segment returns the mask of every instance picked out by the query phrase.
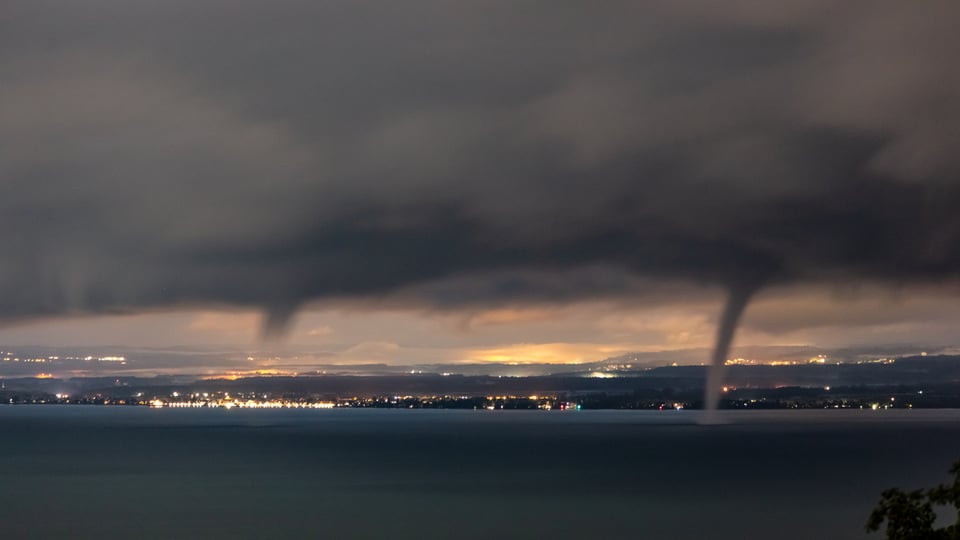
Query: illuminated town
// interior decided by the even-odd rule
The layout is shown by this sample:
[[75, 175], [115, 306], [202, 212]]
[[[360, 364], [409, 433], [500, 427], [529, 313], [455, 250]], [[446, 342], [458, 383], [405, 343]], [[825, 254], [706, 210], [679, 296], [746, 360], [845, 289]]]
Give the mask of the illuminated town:
[[[534, 395], [526, 396], [504, 395], [471, 397], [446, 395], [424, 396], [405, 395], [366, 397], [353, 396], [344, 398], [324, 399], [272, 397], [268, 394], [217, 392], [208, 392], [184, 394], [176, 391], [164, 396], [152, 395], [139, 392], [128, 398], [107, 397], [102, 394], [75, 397], [64, 393], [25, 399], [19, 398], [7, 398], [7, 404], [103, 405], [110, 406], [140, 406], [156, 408], [293, 409], [374, 408], [435, 408], [489, 410], [517, 409], [534, 410], [580, 410], [581, 404], [568, 401], [553, 395]], [[682, 403], [670, 403], [669, 408], [682, 409]]]
[[[0, 353], [0, 404], [135, 406], [178, 409], [319, 409], [370, 408], [570, 411], [596, 409], [681, 410], [702, 408], [705, 366], [671, 362], [655, 366], [633, 356], [575, 365], [529, 365], [329, 366], [302, 373], [282, 366], [223, 370], [213, 373], [162, 375], [141, 368], [142, 360], [119, 352], [39, 354], [34, 351], [18, 352], [4, 348]], [[802, 358], [755, 359], [738, 356], [727, 361], [727, 384], [723, 387], [721, 407], [733, 409], [830, 409], [945, 408], [960, 406], [960, 363], [956, 354], [929, 355], [924, 352], [906, 356], [875, 355], [843, 356], [820, 353]], [[250, 364], [258, 359], [244, 356]]]

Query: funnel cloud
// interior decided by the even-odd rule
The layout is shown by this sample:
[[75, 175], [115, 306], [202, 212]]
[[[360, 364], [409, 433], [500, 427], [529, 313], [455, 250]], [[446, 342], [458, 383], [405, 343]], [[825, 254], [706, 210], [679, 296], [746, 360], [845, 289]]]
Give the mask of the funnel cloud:
[[756, 282], [744, 285], [737, 286], [730, 288], [717, 328], [717, 335], [708, 370], [705, 388], [705, 422], [711, 421], [719, 403], [729, 351], [740, 319], [749, 302], [751, 296], [759, 286]]

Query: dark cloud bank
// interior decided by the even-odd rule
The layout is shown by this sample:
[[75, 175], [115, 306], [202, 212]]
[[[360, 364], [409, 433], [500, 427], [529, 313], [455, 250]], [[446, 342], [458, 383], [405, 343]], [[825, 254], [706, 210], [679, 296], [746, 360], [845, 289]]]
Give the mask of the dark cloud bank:
[[721, 359], [743, 306], [758, 287], [774, 284], [871, 280], [895, 284], [955, 282], [960, 272], [960, 71], [955, 68], [960, 4], [886, 1], [692, 2], [196, 2], [55, 2], [13, 0], [0, 13], [0, 316], [9, 320], [64, 314], [211, 304], [264, 306], [270, 314], [267, 331], [279, 329], [300, 304], [313, 299], [398, 297], [425, 305], [458, 306], [479, 302], [564, 300], [593, 295], [639, 295], [658, 280], [687, 281], [726, 288], [731, 294], [716, 353]]

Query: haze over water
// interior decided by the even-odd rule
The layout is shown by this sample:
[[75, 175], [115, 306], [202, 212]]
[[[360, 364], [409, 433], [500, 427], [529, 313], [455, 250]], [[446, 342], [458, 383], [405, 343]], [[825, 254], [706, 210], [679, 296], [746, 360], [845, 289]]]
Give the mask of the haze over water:
[[0, 522], [7, 538], [364, 538], [547, 538], [554, 537], [710, 539], [779, 538], [869, 539], [861, 527], [884, 487], [922, 488], [947, 479], [946, 470], [960, 454], [960, 410], [728, 412], [728, 425], [696, 426], [696, 412], [371, 410], [183, 410], [111, 407], [5, 406], [0, 408], [0, 483]]

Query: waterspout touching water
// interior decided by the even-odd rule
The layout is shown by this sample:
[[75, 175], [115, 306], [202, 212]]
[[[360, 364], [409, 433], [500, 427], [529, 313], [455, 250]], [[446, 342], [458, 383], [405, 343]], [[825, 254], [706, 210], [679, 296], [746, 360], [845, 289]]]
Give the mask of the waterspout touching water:
[[730, 288], [718, 326], [715, 343], [706, 380], [704, 402], [704, 411], [700, 423], [716, 423], [718, 419], [717, 410], [726, 369], [726, 361], [740, 318], [753, 294], [757, 289], [757, 285], [744, 285], [740, 284]]

